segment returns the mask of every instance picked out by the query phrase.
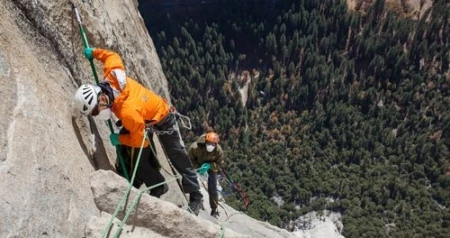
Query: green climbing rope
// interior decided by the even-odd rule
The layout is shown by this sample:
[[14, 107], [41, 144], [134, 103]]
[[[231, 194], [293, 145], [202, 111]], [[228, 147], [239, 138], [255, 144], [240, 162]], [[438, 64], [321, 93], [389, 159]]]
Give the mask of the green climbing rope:
[[[82, 24], [80, 15], [78, 10], [76, 6], [71, 2], [70, 1], [77, 22], [79, 26], [80, 33], [82, 38], [84, 48], [89, 48], [89, 44]], [[122, 166], [124, 173], [125, 178], [129, 181], [130, 181], [130, 179], [128, 173], [125, 168], [125, 164], [124, 163], [122, 154], [119, 148], [119, 146], [116, 146], [116, 152], [118, 156], [120, 165]], [[89, 59], [90, 65], [93, 72], [94, 77], [96, 84], [99, 84], [99, 81], [95, 66], [93, 60], [94, 59]], [[111, 133], [115, 133], [110, 118], [107, 122], [109, 128]]]
[[[138, 166], [135, 166], [132, 176], [131, 180], [125, 193], [118, 205], [117, 205], [115, 210], [112, 216], [104, 230], [101, 237], [106, 238], [112, 226], [114, 218], [116, 218], [117, 215], [119, 211], [123, 208], [124, 204], [128, 197], [134, 182], [134, 181]], [[144, 137], [141, 144], [137, 159], [136, 164], [139, 164], [141, 157], [144, 144], [145, 140], [147, 137], [146, 133], [144, 133]]]

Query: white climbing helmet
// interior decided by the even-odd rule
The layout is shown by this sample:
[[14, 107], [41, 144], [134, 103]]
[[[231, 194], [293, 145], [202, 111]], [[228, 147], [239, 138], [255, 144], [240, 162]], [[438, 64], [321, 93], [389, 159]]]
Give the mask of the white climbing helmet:
[[84, 84], [80, 86], [75, 95], [75, 107], [79, 110], [85, 115], [89, 115], [98, 103], [98, 94], [101, 90], [101, 88], [100, 87], [89, 84]]

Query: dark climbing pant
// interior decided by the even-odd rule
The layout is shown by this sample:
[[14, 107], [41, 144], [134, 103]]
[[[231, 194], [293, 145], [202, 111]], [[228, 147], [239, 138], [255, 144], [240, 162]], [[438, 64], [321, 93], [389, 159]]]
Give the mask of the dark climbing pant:
[[[135, 179], [133, 185], [134, 187], [139, 188], [144, 182], [147, 187], [152, 186], [156, 184], [164, 182], [166, 180], [160, 172], [160, 166], [158, 160], [154, 156], [150, 146], [145, 147], [147, 148], [143, 148], [140, 161], [137, 170]], [[134, 148], [121, 145], [121, 150], [124, 161], [129, 177], [131, 178], [136, 163], [139, 155], [140, 148]], [[157, 197], [159, 197], [164, 193], [166, 188], [162, 185], [152, 189], [151, 188], [150, 195]], [[122, 170], [118, 165], [118, 162], [116, 162], [116, 168], [118, 172], [121, 176], [125, 176]], [[133, 159], [131, 159], [133, 155]]]
[[200, 188], [195, 170], [186, 150], [181, 138], [178, 126], [176, 123], [176, 119], [175, 114], [171, 113], [168, 116], [155, 125], [155, 129], [159, 130], [159, 139], [169, 159], [175, 168], [182, 176], [182, 183], [183, 189], [185, 193], [190, 193], [195, 192], [200, 190]]
[[210, 170], [208, 172], [208, 187], [209, 201], [211, 209], [212, 210], [218, 209], [217, 208], [218, 204], [218, 200], [217, 181], [217, 173]]

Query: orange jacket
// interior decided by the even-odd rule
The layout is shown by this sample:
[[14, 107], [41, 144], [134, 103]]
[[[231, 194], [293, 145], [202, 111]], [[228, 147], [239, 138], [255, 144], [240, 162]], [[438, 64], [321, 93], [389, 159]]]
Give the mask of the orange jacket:
[[[143, 139], [146, 121], [151, 121], [153, 125], [165, 118], [170, 113], [170, 105], [161, 97], [137, 82], [137, 81], [129, 77], [126, 77], [126, 84], [122, 85], [115, 76], [114, 69], [126, 70], [119, 55], [116, 53], [102, 49], [96, 48], [93, 53], [93, 56], [104, 64], [104, 70], [105, 80], [109, 80], [110, 86], [121, 93], [115, 97], [112, 108], [112, 112], [122, 121], [122, 125], [131, 133], [118, 136], [121, 144], [133, 147], [140, 147]], [[148, 146], [148, 141], [145, 141], [144, 147]]]

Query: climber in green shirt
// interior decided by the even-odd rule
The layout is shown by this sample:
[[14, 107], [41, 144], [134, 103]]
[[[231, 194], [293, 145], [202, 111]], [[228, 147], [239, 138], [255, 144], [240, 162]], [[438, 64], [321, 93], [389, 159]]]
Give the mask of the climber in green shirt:
[[219, 137], [217, 133], [213, 132], [210, 132], [205, 135], [200, 136], [196, 141], [192, 143], [188, 150], [189, 156], [195, 168], [199, 168], [202, 164], [206, 163], [210, 164], [210, 168], [208, 171], [208, 185], [209, 201], [211, 209], [211, 216], [217, 217], [219, 214], [217, 209], [218, 205], [217, 178], [217, 174], [221, 169], [224, 162], [224, 154], [222, 149], [219, 144]]

